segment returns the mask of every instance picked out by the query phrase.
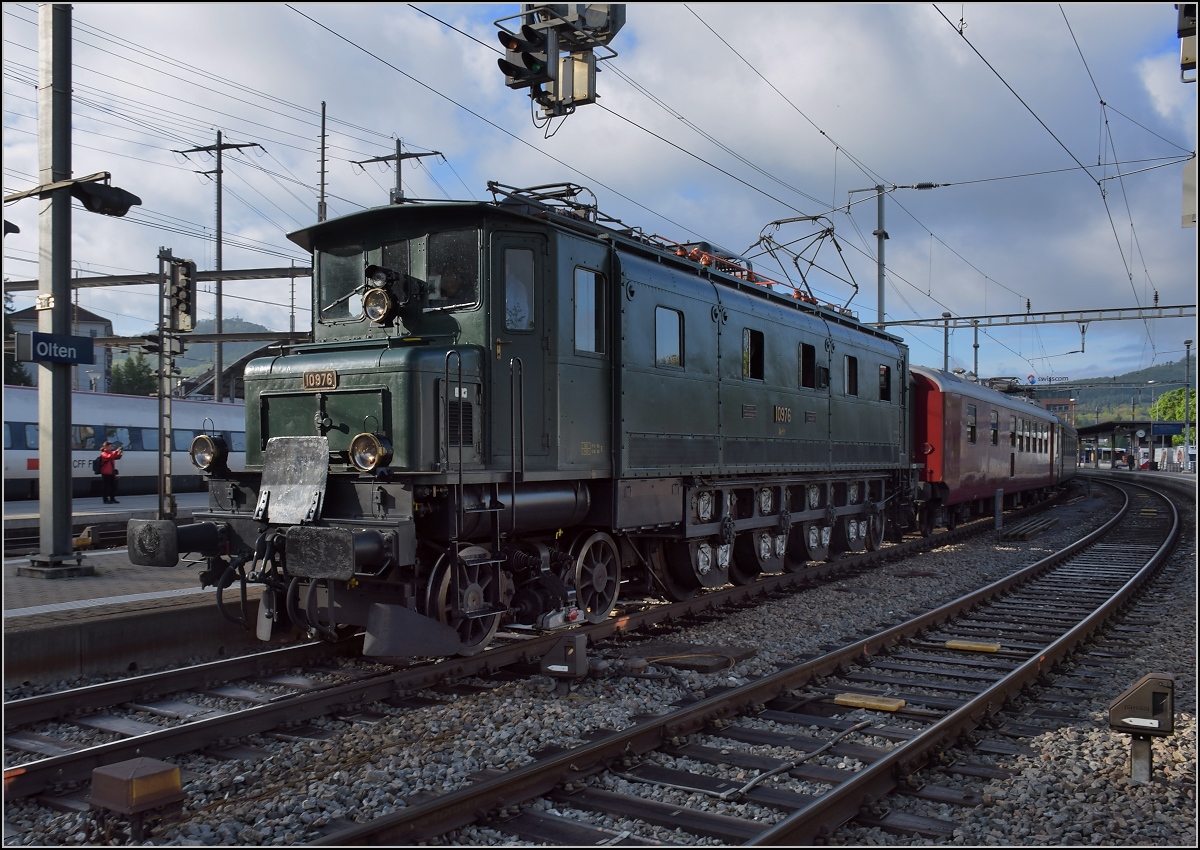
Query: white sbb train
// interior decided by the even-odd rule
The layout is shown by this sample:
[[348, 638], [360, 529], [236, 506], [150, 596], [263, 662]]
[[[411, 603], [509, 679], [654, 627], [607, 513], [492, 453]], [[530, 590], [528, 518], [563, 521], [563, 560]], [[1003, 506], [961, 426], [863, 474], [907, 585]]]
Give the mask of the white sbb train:
[[[100, 497], [101, 477], [93, 472], [93, 463], [106, 439], [122, 446], [124, 453], [118, 463], [118, 495], [157, 493], [159, 423], [158, 398], [77, 391], [72, 392], [72, 423], [71, 427], [73, 498]], [[205, 483], [187, 455], [192, 439], [199, 433], [220, 434], [230, 449], [229, 465], [233, 472], [245, 469], [245, 404], [172, 399], [172, 487], [174, 492], [203, 491]], [[7, 386], [3, 388], [3, 453], [5, 501], [38, 499], [40, 459], [39, 442], [38, 388]]]

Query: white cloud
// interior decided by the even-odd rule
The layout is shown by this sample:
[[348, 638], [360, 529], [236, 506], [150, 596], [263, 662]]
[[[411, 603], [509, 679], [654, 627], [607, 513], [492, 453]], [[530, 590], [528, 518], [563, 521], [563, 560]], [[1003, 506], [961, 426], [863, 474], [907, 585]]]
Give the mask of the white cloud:
[[[570, 180], [591, 187], [604, 209], [627, 223], [675, 239], [702, 238], [741, 252], [769, 221], [802, 213], [829, 215], [861, 291], [855, 302], [866, 317], [875, 314], [875, 201], [841, 212], [852, 188], [931, 181], [949, 185], [926, 193], [900, 189], [886, 199], [889, 316], [897, 319], [1023, 311], [1026, 296], [1035, 311], [1123, 307], [1157, 289], [1162, 304], [1195, 303], [1195, 232], [1179, 229], [1180, 166], [1145, 170], [1195, 147], [1196, 87], [1178, 83], [1173, 10], [1168, 5], [1023, 5], [629, 4], [627, 24], [612, 43], [619, 56], [601, 64], [599, 101], [545, 130], [533, 126], [525, 92], [508, 90], [498, 69], [494, 20], [516, 12], [517, 5], [421, 5], [457, 31], [406, 5], [337, 5], [223, 4], [75, 4], [75, 174], [106, 170], [145, 202], [123, 221], [76, 212], [73, 259], [90, 272], [154, 272], [160, 246], [210, 267], [214, 264], [215, 193], [210, 156], [170, 153], [222, 140], [263, 146], [225, 156], [224, 267], [278, 266], [304, 256], [284, 235], [315, 218], [321, 101], [328, 106], [327, 194], [332, 216], [385, 202], [396, 175], [390, 165], [351, 163], [394, 153], [397, 136], [409, 151], [439, 150], [444, 156], [404, 162], [402, 175], [408, 196], [487, 199], [487, 179], [520, 186]], [[4, 161], [6, 193], [33, 186], [38, 170], [35, 114], [36, 12], [28, 7], [5, 5]], [[1085, 353], [1050, 362], [1077, 373], [1086, 367], [1107, 374], [1183, 355], [1175, 338], [1195, 337], [1193, 320], [1095, 323]], [[1078, 328], [1069, 323], [1027, 332], [997, 329], [979, 341], [984, 373], [1028, 374], [1032, 358], [1079, 348]], [[224, 314], [287, 329], [290, 283], [227, 285]], [[137, 333], [152, 323], [154, 300], [143, 289], [85, 290], [80, 303], [114, 319], [119, 333]], [[29, 200], [5, 208], [23, 232], [5, 241], [4, 275], [11, 280], [36, 276], [37, 204]], [[918, 361], [941, 366], [941, 332], [901, 328]], [[974, 352], [968, 334], [958, 333], [952, 347], [969, 368]], [[215, 312], [214, 297], [201, 298], [202, 318]], [[691, 128], [690, 123], [742, 157], [741, 161]]]

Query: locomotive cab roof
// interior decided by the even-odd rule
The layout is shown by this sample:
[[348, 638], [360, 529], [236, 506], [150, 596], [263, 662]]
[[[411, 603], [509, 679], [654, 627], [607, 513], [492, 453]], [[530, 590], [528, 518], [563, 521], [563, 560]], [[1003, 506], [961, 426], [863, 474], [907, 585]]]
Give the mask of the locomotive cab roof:
[[320, 245], [360, 241], [364, 232], [378, 232], [392, 222], [410, 221], [417, 217], [427, 217], [433, 226], [452, 217], [458, 222], [474, 213], [479, 219], [504, 217], [551, 226], [610, 240], [628, 250], [666, 258], [693, 267], [697, 264], [715, 281], [818, 314], [828, 321], [853, 327], [878, 337], [900, 342], [903, 338], [873, 324], [862, 323], [847, 306], [821, 302], [798, 289], [793, 297], [772, 288], [788, 285], [755, 272], [748, 259], [707, 241], [679, 243], [645, 233], [601, 212], [594, 204], [580, 203], [575, 197], [590, 190], [570, 184], [554, 184], [522, 190], [489, 182], [489, 189], [497, 197], [492, 201], [413, 201], [376, 207], [319, 222], [288, 234], [288, 239], [311, 253]]

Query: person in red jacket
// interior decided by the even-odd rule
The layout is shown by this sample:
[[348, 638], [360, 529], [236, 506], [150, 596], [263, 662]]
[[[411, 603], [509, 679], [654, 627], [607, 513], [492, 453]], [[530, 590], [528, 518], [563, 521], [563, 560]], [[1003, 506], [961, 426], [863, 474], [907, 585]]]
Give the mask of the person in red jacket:
[[116, 446], [110, 441], [106, 440], [102, 445], [101, 456], [102, 495], [104, 503], [119, 503], [116, 497], [117, 483], [117, 477], [116, 460], [121, 458], [123, 453], [120, 446]]

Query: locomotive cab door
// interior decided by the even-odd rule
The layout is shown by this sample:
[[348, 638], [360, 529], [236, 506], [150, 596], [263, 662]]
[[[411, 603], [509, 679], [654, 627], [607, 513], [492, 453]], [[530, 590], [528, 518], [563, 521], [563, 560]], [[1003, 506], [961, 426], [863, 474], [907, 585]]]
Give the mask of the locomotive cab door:
[[548, 336], [546, 303], [547, 273], [547, 244], [543, 237], [527, 234], [496, 233], [492, 239], [491, 264], [492, 288], [490, 330], [491, 402], [489, 408], [492, 462], [498, 466], [508, 466], [522, 472], [531, 458], [544, 458], [549, 452], [549, 434], [545, 419], [545, 399], [546, 385], [544, 369]]

